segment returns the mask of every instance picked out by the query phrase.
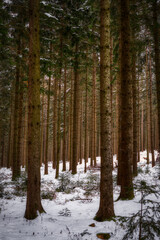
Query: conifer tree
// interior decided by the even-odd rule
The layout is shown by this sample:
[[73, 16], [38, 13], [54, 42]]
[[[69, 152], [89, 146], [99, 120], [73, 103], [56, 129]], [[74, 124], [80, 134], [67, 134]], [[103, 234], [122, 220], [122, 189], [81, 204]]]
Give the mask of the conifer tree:
[[27, 201], [25, 215], [25, 219], [35, 219], [38, 213], [44, 212], [43, 208], [41, 204], [40, 189], [40, 55], [39, 32], [39, 0], [29, 0], [29, 25], [30, 33], [29, 56], [29, 73], [28, 96], [28, 102], [29, 100], [28, 107], [29, 110], [28, 115], [28, 175], [27, 196]]
[[132, 199], [134, 195], [133, 192], [131, 165], [133, 157], [132, 150], [133, 144], [132, 146], [133, 130], [133, 122], [132, 115], [133, 117], [132, 108], [132, 86], [131, 71], [130, 48], [130, 32], [129, 9], [129, 0], [120, 0], [120, 22], [121, 42], [120, 55], [121, 53], [120, 60], [120, 69], [121, 91], [121, 141], [120, 145], [121, 173], [121, 186], [120, 199]]
[[96, 215], [95, 219], [99, 221], [103, 221], [109, 219], [114, 216], [113, 201], [113, 194], [112, 171], [111, 138], [111, 107], [110, 100], [111, 102], [110, 89], [111, 85], [110, 84], [110, 0], [101, 0], [100, 3], [100, 98], [101, 130], [101, 171], [100, 194], [100, 202], [99, 209]]

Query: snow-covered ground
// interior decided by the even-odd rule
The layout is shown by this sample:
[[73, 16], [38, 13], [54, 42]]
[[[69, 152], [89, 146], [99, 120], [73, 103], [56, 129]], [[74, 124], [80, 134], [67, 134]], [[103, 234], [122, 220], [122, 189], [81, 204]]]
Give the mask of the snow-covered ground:
[[[97, 240], [96, 233], [111, 233], [111, 240], [122, 240], [125, 233], [125, 227], [116, 221], [97, 222], [93, 219], [99, 207], [99, 193], [98, 189], [99, 183], [99, 178], [100, 174], [98, 169], [91, 169], [84, 173], [84, 164], [78, 165], [78, 173], [73, 176], [69, 173], [60, 176], [65, 179], [64, 182], [68, 181], [66, 185], [61, 181], [55, 180], [55, 170], [52, 169], [51, 163], [49, 163], [49, 175], [43, 175], [44, 167], [41, 168], [42, 188], [42, 204], [46, 212], [46, 213], [39, 216], [35, 220], [29, 221], [24, 218], [24, 215], [26, 203], [26, 192], [22, 190], [23, 183], [25, 188], [25, 176], [23, 172], [22, 179], [16, 182], [16, 184], [11, 181], [11, 170], [4, 168], [0, 169], [0, 221], [0, 240], [16, 240], [20, 239], [27, 240], [40, 240], [44, 239], [49, 240]], [[135, 190], [135, 196], [134, 200], [124, 201], [119, 200], [114, 202], [115, 216], [129, 216], [141, 209], [139, 201], [141, 197], [141, 193]], [[141, 160], [138, 165], [142, 170], [134, 180], [135, 184], [139, 180], [145, 180], [149, 185], [153, 184], [160, 187], [160, 182], [156, 176], [157, 176], [158, 167], [151, 168], [151, 163], [147, 169], [145, 157], [146, 157], [146, 152], [141, 152]], [[116, 184], [116, 169], [113, 170], [114, 188], [114, 200], [118, 199], [120, 188]], [[151, 195], [150, 198], [157, 200], [155, 196]], [[94, 228], [88, 225], [95, 223]], [[116, 162], [116, 156], [114, 156], [114, 162]], [[96, 162], [100, 162], [99, 157]], [[62, 168], [62, 163], [60, 166], [60, 171]], [[157, 240], [160, 238], [156, 237], [154, 238]], [[155, 151], [155, 157], [157, 154]], [[64, 193], [62, 191], [64, 187]]]

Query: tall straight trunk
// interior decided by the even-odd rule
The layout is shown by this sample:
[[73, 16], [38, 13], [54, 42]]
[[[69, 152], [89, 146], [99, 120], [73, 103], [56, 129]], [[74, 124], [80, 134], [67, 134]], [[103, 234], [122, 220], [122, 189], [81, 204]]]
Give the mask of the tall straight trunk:
[[74, 92], [73, 115], [73, 144], [72, 149], [73, 153], [72, 164], [72, 174], [76, 174], [77, 172], [77, 162], [78, 158], [77, 154], [78, 140], [78, 121], [79, 103], [79, 81], [78, 60], [78, 42], [76, 43], [75, 52], [75, 58], [74, 75]]
[[117, 145], [118, 147], [117, 152], [118, 166], [117, 181], [117, 185], [120, 185], [121, 183], [121, 155], [120, 151], [121, 147], [121, 97], [120, 93], [121, 89], [120, 77], [120, 73], [119, 71], [119, 76], [117, 78], [117, 92], [118, 98], [117, 96], [118, 100], [117, 113], [118, 116], [116, 117], [118, 118], [117, 121], [117, 135], [118, 135], [117, 137], [118, 141]]
[[10, 129], [9, 133], [8, 146], [8, 153], [7, 164], [7, 168], [10, 168], [12, 166], [12, 162], [13, 146], [13, 142], [14, 126], [14, 95], [12, 90], [11, 97], [11, 108], [10, 123]]
[[79, 163], [80, 157], [80, 121], [81, 107], [80, 103], [81, 99], [81, 87], [79, 83], [78, 94], [78, 104], [77, 102], [78, 108], [77, 106], [78, 110], [77, 123], [77, 135], [78, 133], [77, 138], [77, 164]]
[[17, 168], [19, 169], [21, 164], [22, 154], [21, 155], [22, 149], [22, 143], [21, 145], [22, 141], [21, 142], [22, 138], [22, 127], [23, 111], [23, 105], [24, 91], [22, 83], [20, 83], [20, 85], [19, 92], [20, 90], [19, 97], [19, 109], [18, 116], [19, 114], [18, 119], [18, 134], [17, 149]]
[[146, 126], [147, 124], [146, 131], [146, 141], [147, 157], [147, 164], [149, 164], [149, 111], [148, 96], [148, 54], [146, 49]]
[[57, 126], [57, 158], [56, 169], [56, 173], [55, 178], [58, 178], [59, 176], [59, 165], [61, 154], [61, 88], [62, 68], [63, 62], [62, 64], [63, 50], [63, 42], [62, 35], [60, 35], [60, 65], [61, 65], [60, 67], [58, 87], [58, 104], [57, 119], [58, 117]]
[[47, 174], [48, 174], [48, 149], [49, 133], [49, 123], [50, 107], [50, 96], [51, 80], [51, 76], [49, 76], [48, 85], [48, 93], [47, 108], [47, 117], [46, 132], [46, 141], [45, 156], [45, 166], [44, 173]]
[[155, 123], [155, 149], [158, 150], [159, 144], [159, 135], [158, 132], [159, 134], [158, 127], [158, 114], [156, 110]]
[[[121, 155], [120, 151], [121, 147], [121, 78], [120, 80], [121, 72], [121, 32], [119, 28], [119, 49], [118, 66], [119, 70], [117, 76], [117, 81], [116, 85], [117, 91], [117, 155], [118, 163], [117, 180], [117, 185], [120, 185], [121, 183]], [[119, 8], [120, 10], [120, 7]]]
[[113, 81], [112, 73], [113, 57], [113, 40], [111, 36], [110, 43], [110, 72], [111, 72], [110, 76], [110, 80], [111, 88], [110, 87], [111, 91], [111, 135], [112, 151], [112, 157], [114, 153], [114, 138], [113, 123], [113, 85], [112, 81]]
[[[11, 145], [11, 140], [12, 130], [13, 128], [12, 127], [13, 123], [12, 125], [13, 119], [12, 114], [11, 112], [10, 121], [10, 126], [8, 138], [8, 148], [7, 163], [7, 168], [10, 168], [11, 164], [10, 166], [10, 159], [12, 158], [10, 158], [12, 146]], [[12, 106], [11, 107], [12, 109]], [[12, 113], [12, 110], [11, 111]]]
[[99, 209], [96, 215], [95, 219], [99, 221], [103, 221], [109, 219], [114, 216], [113, 199], [113, 194], [112, 171], [112, 164], [111, 133], [111, 102], [110, 87], [111, 89], [110, 80], [110, 0], [101, 0], [100, 3], [100, 103], [101, 137], [101, 169], [100, 192], [100, 202]]
[[[14, 114], [14, 128], [13, 145], [13, 157], [12, 174], [12, 180], [14, 180], [18, 177], [20, 176], [20, 164], [18, 167], [17, 160], [18, 152], [17, 154], [18, 138], [18, 123], [19, 101], [19, 94], [20, 76], [20, 67], [18, 62], [17, 61], [16, 68], [16, 72], [15, 89], [15, 97]], [[19, 57], [20, 51], [20, 36], [18, 40], [17, 52], [17, 56]]]
[[67, 76], [66, 67], [66, 63], [65, 66], [65, 71], [64, 76], [65, 74], [64, 79], [64, 107], [63, 112], [64, 116], [63, 123], [64, 121], [63, 136], [63, 171], [66, 171], [66, 80]]
[[120, 68], [121, 90], [121, 145], [120, 149], [121, 169], [121, 186], [120, 199], [131, 199], [134, 197], [132, 179], [131, 163], [133, 162], [133, 141], [132, 143], [133, 135], [133, 115], [132, 108], [133, 110], [132, 103], [132, 80], [131, 76], [130, 55], [130, 30], [129, 7], [129, 0], [120, 0], [120, 20], [121, 42], [121, 58], [120, 56], [121, 62]]
[[[71, 138], [70, 131], [71, 133], [70, 128], [70, 118], [68, 115], [68, 124], [67, 131], [68, 129], [67, 136], [67, 160], [69, 163], [70, 166], [70, 154], [71, 154], [70, 150]], [[70, 109], [69, 112], [70, 114]]]
[[[159, 32], [158, 15], [158, 5], [157, 0], [154, 0], [153, 3], [153, 29], [154, 45], [155, 63], [155, 69], [156, 83], [157, 99], [158, 117], [158, 127], [159, 137], [160, 135], [160, 59], [159, 55], [160, 57], [159, 38]], [[160, 152], [160, 140], [159, 143], [158, 152]]]
[[79, 154], [80, 158], [80, 164], [82, 164], [83, 152], [83, 90], [81, 93], [81, 101], [80, 116], [80, 150], [79, 148], [80, 152]]
[[38, 215], [38, 213], [44, 212], [43, 208], [41, 204], [40, 189], [40, 56], [39, 33], [39, 0], [29, 0], [29, 35], [30, 39], [29, 48], [29, 74], [28, 97], [28, 102], [29, 100], [28, 107], [28, 174], [27, 197], [27, 201], [25, 215], [25, 219], [35, 219]]
[[26, 95], [25, 109], [24, 124], [24, 139], [23, 146], [24, 144], [23, 149], [23, 168], [26, 164], [27, 166], [27, 151], [28, 153], [27, 149], [28, 143], [27, 145], [28, 139], [28, 92]]
[[152, 167], [156, 166], [155, 165], [154, 149], [153, 138], [154, 138], [153, 131], [153, 118], [152, 103], [152, 80], [151, 65], [151, 60], [150, 47], [149, 49], [149, 73], [150, 85], [150, 89], [149, 87], [150, 91], [149, 95], [150, 105], [150, 132], [151, 146], [152, 162]]
[[84, 172], [86, 172], [87, 163], [88, 159], [88, 69], [87, 67], [86, 72], [85, 88], [85, 132], [84, 147], [84, 155], [85, 165]]
[[94, 166], [96, 166], [97, 162], [96, 164], [96, 55], [94, 51], [93, 56], [93, 68], [92, 85], [92, 127], [93, 125], [92, 132], [92, 154], [91, 158], [92, 158], [94, 162]]
[[[41, 107], [42, 105], [41, 116], [41, 148], [40, 163], [40, 167], [44, 161], [43, 156], [44, 158], [44, 91], [42, 94], [42, 100]], [[43, 80], [43, 92], [44, 90], [44, 78]]]
[[138, 107], [137, 111], [138, 119], [137, 118], [138, 124], [138, 162], [140, 162], [140, 97], [139, 90], [140, 92], [139, 81], [139, 73], [138, 75], [138, 81], [137, 85], [138, 99]]
[[136, 56], [134, 43], [135, 41], [135, 35], [133, 32], [132, 39], [132, 44], [133, 48], [132, 53], [132, 82], [133, 100], [133, 175], [136, 176], [137, 176], [137, 170], [138, 150], [138, 117], [137, 100], [137, 87], [136, 70]]
[[56, 174], [55, 178], [58, 178], [59, 176], [59, 164], [60, 160], [61, 144], [61, 71], [63, 70], [60, 70], [59, 84], [58, 89], [58, 108], [57, 115], [58, 113], [57, 118], [58, 118], [57, 125], [57, 155], [56, 170]]
[[58, 86], [58, 82], [55, 78], [54, 87], [54, 108], [53, 113], [54, 111], [53, 118], [53, 169], [57, 168], [56, 167], [57, 159], [57, 96]]
[[71, 69], [71, 87], [70, 102], [70, 150], [69, 148], [70, 154], [70, 158], [68, 159], [69, 161], [69, 170], [72, 170], [73, 152], [73, 72]]
[[144, 147], [143, 136], [143, 132], [144, 118], [143, 108], [143, 104], [142, 102], [142, 106], [141, 109], [142, 107], [141, 112], [141, 151], [144, 151]]

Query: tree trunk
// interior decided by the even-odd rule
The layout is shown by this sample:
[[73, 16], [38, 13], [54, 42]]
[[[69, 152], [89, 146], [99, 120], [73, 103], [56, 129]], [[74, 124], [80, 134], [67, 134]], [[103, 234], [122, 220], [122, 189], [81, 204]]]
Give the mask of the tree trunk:
[[140, 162], [140, 98], [139, 94], [140, 96], [139, 91], [140, 91], [139, 84], [139, 73], [138, 75], [138, 82], [137, 86], [138, 98], [138, 107], [137, 111], [139, 111], [137, 113], [138, 117], [137, 122], [138, 120], [138, 162]]
[[117, 179], [117, 185], [121, 185], [121, 155], [120, 151], [121, 147], [121, 78], [120, 80], [121, 72], [120, 74], [121, 68], [121, 32], [119, 28], [119, 54], [118, 63], [119, 71], [117, 75], [117, 85], [116, 83], [117, 91], [117, 103], [118, 101], [117, 108], [117, 148], [118, 146], [117, 153], [118, 164]]
[[44, 171], [46, 171], [43, 173], [48, 174], [48, 149], [49, 133], [49, 123], [50, 107], [50, 96], [51, 80], [51, 76], [49, 76], [48, 85], [48, 94], [47, 109], [47, 117], [46, 132], [46, 141], [45, 156], [45, 167]]
[[111, 143], [112, 145], [111, 144], [112, 150], [112, 157], [114, 154], [114, 137], [113, 122], [113, 85], [112, 80], [113, 82], [112, 73], [113, 57], [113, 40], [111, 37], [110, 42], [110, 72], [111, 72], [110, 76], [110, 80], [111, 88], [110, 86], [111, 94]]
[[53, 169], [57, 168], [56, 167], [57, 161], [57, 94], [58, 86], [58, 82], [55, 78], [54, 87], [54, 108], [53, 113], [54, 111], [53, 118]]
[[70, 103], [70, 150], [69, 148], [70, 154], [70, 158], [68, 159], [69, 161], [69, 170], [72, 170], [73, 152], [73, 72], [71, 69], [71, 88]]
[[136, 56], [134, 43], [135, 41], [135, 35], [133, 32], [132, 41], [132, 48], [133, 46], [132, 55], [132, 82], [133, 100], [133, 175], [136, 176], [137, 176], [137, 168], [138, 146], [138, 117], [137, 100], [137, 87], [136, 70]]
[[[20, 67], [18, 62], [17, 61], [16, 68], [16, 72], [15, 89], [15, 97], [14, 114], [14, 128], [13, 145], [13, 157], [12, 174], [12, 180], [14, 180], [18, 177], [20, 176], [20, 164], [18, 167], [17, 161], [18, 151], [17, 153], [18, 139], [18, 124], [19, 102], [19, 95], [20, 77]], [[20, 36], [18, 40], [17, 53], [18, 58], [20, 54]]]
[[23, 151], [23, 166], [27, 165], [25, 166], [28, 167], [27, 164], [27, 157], [28, 159], [27, 152], [28, 152], [27, 148], [28, 144], [27, 145], [28, 141], [28, 93], [26, 94], [25, 105], [25, 109], [24, 124], [24, 141], [23, 146], [24, 144]]
[[74, 76], [74, 92], [73, 115], [73, 146], [72, 151], [73, 151], [72, 168], [72, 174], [76, 174], [77, 172], [77, 163], [78, 158], [77, 154], [78, 140], [78, 116], [79, 108], [78, 110], [79, 104], [79, 82], [78, 63], [78, 43], [76, 43], [75, 56]]
[[84, 172], [86, 172], [87, 163], [88, 159], [88, 68], [87, 66], [86, 73], [85, 89], [85, 132], [84, 147], [84, 155], [85, 165]]
[[22, 81], [20, 84], [19, 92], [20, 90], [19, 97], [19, 105], [18, 109], [19, 107], [18, 116], [19, 114], [18, 119], [18, 134], [17, 149], [17, 169], [21, 170], [20, 169], [22, 156], [21, 152], [22, 154], [22, 146], [21, 142], [22, 144], [21, 138], [22, 140], [22, 126], [23, 110], [23, 102], [24, 94], [23, 90], [24, 91], [23, 87], [25, 86], [22, 85]]
[[80, 117], [80, 150], [79, 148], [80, 152], [79, 154], [80, 158], [80, 164], [82, 164], [83, 152], [83, 90], [81, 93], [81, 102]]
[[58, 116], [57, 129], [57, 155], [56, 170], [56, 174], [55, 178], [57, 179], [59, 176], [59, 164], [60, 160], [61, 144], [61, 69], [60, 72], [59, 83], [58, 92], [58, 112], [57, 110], [58, 115], [57, 118]]
[[150, 48], [149, 50], [149, 70], [150, 86], [150, 92], [149, 96], [150, 104], [150, 132], [151, 146], [152, 162], [152, 167], [156, 166], [155, 165], [154, 149], [153, 138], [154, 138], [153, 131], [153, 119], [152, 104], [152, 80], [151, 65], [151, 61]]
[[[158, 116], [158, 131], [160, 137], [160, 59], [159, 54], [160, 56], [159, 49], [159, 32], [158, 15], [158, 7], [157, 0], [154, 0], [153, 3], [153, 29], [154, 45], [155, 63], [155, 70], [156, 82], [157, 98]], [[159, 143], [158, 152], [160, 152], [160, 140]]]
[[55, 178], [57, 179], [59, 176], [59, 165], [61, 154], [60, 155], [61, 151], [61, 89], [62, 67], [63, 48], [63, 43], [62, 34], [60, 37], [60, 66], [59, 79], [58, 96], [58, 109], [57, 114], [58, 112], [57, 130], [57, 157], [56, 170], [56, 174]]
[[41, 148], [40, 163], [40, 167], [44, 161], [43, 157], [44, 159], [44, 78], [43, 81], [43, 90], [42, 97], [42, 101], [41, 106], [42, 104], [41, 117]]
[[132, 179], [131, 163], [133, 162], [133, 141], [132, 143], [133, 135], [133, 128], [132, 95], [132, 81], [131, 77], [130, 56], [130, 35], [129, 12], [129, 0], [120, 0], [120, 18], [121, 40], [121, 58], [120, 56], [121, 62], [120, 70], [121, 88], [121, 142], [120, 146], [121, 172], [121, 186], [120, 199], [131, 199], [134, 197]]
[[147, 155], [147, 164], [149, 164], [149, 112], [148, 97], [148, 54], [146, 49], [146, 122], [147, 126], [146, 131], [146, 139], [147, 137], [146, 141]]
[[141, 109], [142, 107], [141, 112], [141, 151], [144, 151], [144, 147], [143, 136], [143, 128], [144, 122], [143, 109], [143, 104], [142, 102], [142, 106]]
[[25, 219], [35, 219], [38, 215], [38, 213], [44, 212], [43, 208], [41, 204], [40, 189], [40, 57], [39, 34], [39, 0], [29, 0], [29, 34], [30, 38], [29, 53], [29, 74], [28, 97], [28, 129], [28, 174], [27, 197], [27, 201], [25, 215]]
[[94, 166], [96, 166], [97, 165], [96, 160], [96, 55], [94, 51], [93, 56], [93, 69], [92, 86], [92, 127], [93, 125], [92, 134], [92, 155], [91, 157], [94, 162]]
[[101, 0], [100, 3], [100, 103], [101, 137], [101, 169], [100, 192], [100, 204], [99, 209], [96, 215], [95, 219], [99, 221], [103, 221], [109, 219], [114, 216], [113, 199], [113, 194], [112, 171], [112, 158], [111, 151], [112, 153], [111, 146], [111, 102], [110, 87], [111, 89], [110, 80], [110, 0]]
[[63, 121], [64, 121], [63, 136], [63, 171], [66, 171], [66, 77], [67, 79], [66, 72], [66, 66], [65, 64], [65, 69], [64, 84], [64, 107], [63, 111], [64, 117]]
[[[7, 164], [7, 168], [10, 168], [12, 165], [13, 148], [13, 142], [14, 126], [14, 95], [12, 90], [11, 97], [11, 108], [10, 123], [10, 129], [9, 133], [8, 146], [8, 153]], [[12, 85], [13, 89], [15, 88]]]

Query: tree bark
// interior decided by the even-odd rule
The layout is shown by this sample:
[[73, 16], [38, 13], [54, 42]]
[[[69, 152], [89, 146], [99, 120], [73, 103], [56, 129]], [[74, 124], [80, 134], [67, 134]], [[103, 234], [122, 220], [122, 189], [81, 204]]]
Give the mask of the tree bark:
[[19, 107], [18, 114], [18, 134], [17, 149], [17, 169], [20, 169], [22, 156], [22, 140], [21, 142], [22, 136], [22, 126], [23, 110], [23, 102], [24, 94], [23, 90], [24, 91], [23, 87], [24, 87], [22, 84], [22, 78], [21, 81], [19, 91], [20, 91], [19, 94], [19, 105], [18, 109]]
[[[44, 161], [43, 157], [44, 159], [44, 91], [42, 94], [42, 100], [41, 104], [42, 108], [41, 113], [41, 148], [40, 163], [40, 167]], [[44, 90], [44, 78], [43, 80], [43, 92]]]
[[56, 170], [56, 174], [55, 178], [57, 179], [59, 176], [59, 167], [60, 157], [61, 153], [60, 155], [61, 149], [61, 74], [62, 68], [60, 71], [59, 81], [58, 85], [59, 83], [58, 90], [58, 112], [57, 110], [58, 115], [57, 118], [58, 116], [57, 127], [57, 155]]
[[70, 147], [69, 152], [70, 150], [69, 166], [69, 170], [72, 170], [73, 152], [73, 72], [71, 69], [71, 87], [70, 102]]
[[103, 221], [111, 218], [114, 216], [113, 199], [113, 194], [112, 171], [112, 166], [111, 133], [111, 98], [110, 91], [111, 87], [110, 82], [110, 0], [101, 0], [100, 3], [100, 109], [101, 131], [101, 169], [100, 192], [100, 202], [99, 209], [96, 215], [95, 219], [99, 221]]
[[146, 133], [146, 141], [147, 157], [147, 164], [149, 164], [149, 111], [148, 96], [148, 54], [146, 49], [146, 126], [147, 124]]
[[92, 127], [93, 125], [92, 134], [93, 134], [92, 137], [92, 155], [91, 157], [94, 162], [94, 166], [96, 166], [97, 165], [96, 160], [96, 55], [94, 51], [93, 56], [93, 69], [92, 86]]
[[[10, 121], [10, 128], [9, 132], [8, 147], [8, 151], [7, 164], [7, 168], [10, 168], [12, 165], [13, 148], [13, 142], [14, 126], [14, 92], [12, 89], [11, 96], [11, 108], [10, 112], [11, 110]], [[15, 88], [12, 85], [13, 89]]]
[[26, 166], [27, 169], [28, 165], [27, 160], [28, 157], [27, 152], [28, 152], [27, 148], [28, 144], [28, 93], [27, 91], [25, 102], [25, 109], [24, 124], [24, 139], [23, 146], [24, 144], [23, 149], [23, 166]]
[[155, 165], [154, 149], [153, 138], [154, 138], [153, 131], [153, 118], [152, 103], [152, 79], [151, 66], [151, 62], [150, 47], [149, 50], [149, 71], [150, 87], [149, 99], [150, 103], [150, 132], [151, 146], [152, 162], [152, 167], [156, 166]]
[[46, 141], [45, 156], [45, 167], [44, 171], [46, 171], [43, 173], [48, 174], [48, 149], [49, 133], [49, 123], [50, 107], [50, 96], [51, 80], [51, 76], [49, 76], [48, 83], [48, 94], [47, 109], [47, 117], [46, 132]]
[[30, 39], [29, 50], [29, 74], [28, 97], [28, 129], [28, 174], [27, 197], [27, 201], [25, 215], [25, 219], [35, 219], [38, 215], [38, 213], [44, 212], [43, 208], [41, 204], [40, 189], [40, 57], [39, 34], [39, 0], [29, 0], [29, 35]]
[[53, 113], [54, 111], [53, 118], [53, 166], [52, 164], [54, 170], [56, 168], [57, 160], [57, 97], [58, 83], [57, 79], [53, 80], [55, 81], [54, 84], [54, 108]]
[[[155, 69], [156, 83], [157, 99], [158, 117], [158, 131], [160, 137], [160, 59], [159, 54], [160, 56], [159, 49], [159, 35], [158, 18], [158, 7], [157, 0], [154, 0], [153, 3], [153, 31], [154, 43], [155, 65]], [[160, 140], [159, 143], [158, 152], [160, 152]]]
[[144, 147], [143, 136], [144, 135], [143, 132], [144, 118], [143, 114], [144, 116], [143, 110], [143, 104], [142, 102], [142, 106], [141, 109], [142, 107], [141, 112], [141, 151], [144, 151]]
[[133, 135], [133, 127], [132, 94], [132, 81], [131, 77], [130, 56], [130, 34], [129, 11], [129, 0], [120, 0], [120, 20], [121, 42], [121, 57], [120, 55], [121, 63], [120, 68], [121, 90], [121, 142], [120, 146], [121, 172], [121, 186], [120, 199], [132, 199], [134, 196], [133, 190], [132, 177], [131, 164], [133, 160], [133, 141], [132, 143]]
[[137, 176], [137, 168], [138, 146], [138, 117], [137, 100], [137, 87], [136, 70], [136, 61], [135, 44], [135, 35], [133, 31], [132, 40], [132, 49], [133, 47], [132, 54], [132, 82], [133, 100], [133, 175], [136, 176]]
[[63, 136], [63, 171], [66, 171], [66, 77], [67, 79], [66, 73], [67, 75], [66, 70], [66, 64], [65, 67], [65, 71], [64, 75], [65, 73], [64, 80], [64, 107], [63, 111], [64, 117], [63, 121], [64, 121]]
[[[20, 176], [20, 164], [18, 167], [17, 161], [18, 151], [17, 153], [18, 139], [18, 124], [19, 102], [19, 95], [20, 77], [20, 67], [18, 62], [17, 60], [16, 68], [16, 72], [15, 89], [15, 97], [14, 114], [14, 128], [13, 145], [13, 157], [12, 174], [12, 180], [14, 180], [18, 177]], [[18, 58], [20, 54], [20, 47], [21, 49], [20, 42], [20, 35], [18, 38], [17, 55]]]
[[61, 154], [60, 155], [61, 151], [61, 84], [62, 78], [61, 80], [62, 76], [62, 69], [63, 61], [62, 63], [63, 51], [63, 43], [62, 34], [60, 37], [60, 67], [58, 87], [58, 110], [57, 112], [58, 116], [57, 114], [58, 119], [57, 124], [57, 158], [56, 169], [56, 173], [55, 178], [57, 179], [59, 176], [59, 165]]
[[85, 165], [84, 172], [86, 172], [87, 165], [88, 159], [88, 68], [87, 66], [86, 73], [85, 88], [85, 132], [84, 147], [84, 155]]
[[78, 59], [78, 42], [76, 43], [75, 52], [75, 58], [74, 75], [74, 92], [73, 115], [73, 145], [72, 149], [73, 153], [72, 164], [72, 174], [76, 174], [77, 172], [77, 166], [78, 158], [77, 154], [78, 140], [78, 114], [79, 108], [78, 110], [79, 104], [79, 77], [78, 64], [79, 66]]

